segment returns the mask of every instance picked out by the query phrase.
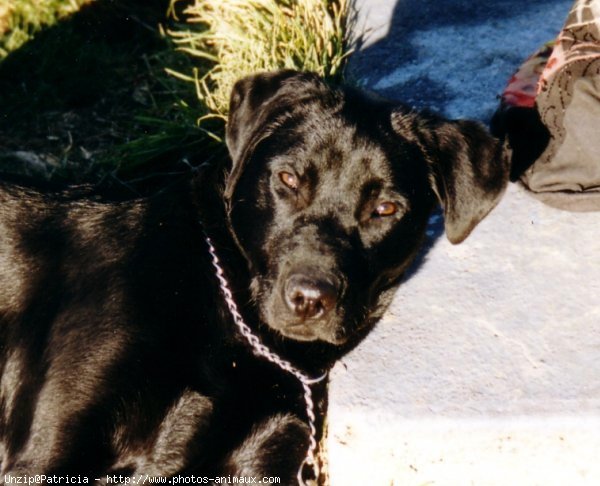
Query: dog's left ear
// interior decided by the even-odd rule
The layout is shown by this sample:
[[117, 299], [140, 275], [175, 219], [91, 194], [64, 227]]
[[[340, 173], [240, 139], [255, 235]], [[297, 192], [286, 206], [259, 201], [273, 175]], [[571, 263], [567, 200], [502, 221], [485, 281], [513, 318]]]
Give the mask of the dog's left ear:
[[[448, 239], [454, 244], [462, 242], [482, 219], [497, 205], [508, 183], [510, 162], [502, 143], [491, 136], [483, 126], [476, 122], [463, 120], [450, 121], [431, 115], [395, 114], [392, 119], [395, 130], [404, 137], [417, 143], [423, 152], [428, 163], [432, 187], [444, 208], [445, 230]], [[414, 134], [407, 137], [406, 133]]]
[[230, 200], [238, 180], [253, 151], [260, 142], [269, 136], [272, 130], [308, 102], [310, 98], [317, 98], [324, 93], [325, 87], [323, 83], [316, 75], [289, 70], [260, 73], [243, 78], [236, 82], [231, 93], [226, 135], [226, 141], [233, 164], [226, 183], [225, 198]]

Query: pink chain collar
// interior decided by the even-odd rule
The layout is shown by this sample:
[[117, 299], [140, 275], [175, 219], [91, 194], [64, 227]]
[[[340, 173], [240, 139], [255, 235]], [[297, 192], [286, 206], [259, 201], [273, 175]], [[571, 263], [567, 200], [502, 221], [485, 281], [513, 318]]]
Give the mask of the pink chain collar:
[[304, 467], [310, 467], [315, 477], [315, 485], [318, 480], [320, 471], [316, 455], [317, 448], [314, 404], [310, 386], [324, 380], [329, 373], [325, 372], [322, 376], [312, 379], [264, 345], [245, 322], [238, 309], [225, 276], [215, 249], [209, 236], [205, 232], [205, 237], [220, 286], [229, 310], [241, 334], [248, 342], [254, 350], [256, 354], [275, 364], [284, 371], [296, 377], [303, 387], [307, 418], [310, 431], [309, 446], [305, 457], [299, 469], [297, 476], [299, 485], [306, 486], [312, 482], [306, 483], [303, 478]]

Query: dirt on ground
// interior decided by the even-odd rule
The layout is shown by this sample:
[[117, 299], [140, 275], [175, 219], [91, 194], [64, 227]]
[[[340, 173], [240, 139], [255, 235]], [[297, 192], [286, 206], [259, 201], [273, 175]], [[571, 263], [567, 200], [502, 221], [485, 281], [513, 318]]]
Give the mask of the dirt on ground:
[[196, 115], [203, 114], [192, 85], [166, 75], [164, 68], [188, 70], [190, 61], [186, 56], [176, 52], [166, 34], [168, 0], [97, 0], [70, 17], [38, 34], [34, 39], [10, 54], [0, 64], [0, 172], [80, 182], [96, 182], [102, 179], [113, 179], [120, 182], [146, 178], [151, 173], [184, 171], [200, 157], [205, 148], [195, 124]]

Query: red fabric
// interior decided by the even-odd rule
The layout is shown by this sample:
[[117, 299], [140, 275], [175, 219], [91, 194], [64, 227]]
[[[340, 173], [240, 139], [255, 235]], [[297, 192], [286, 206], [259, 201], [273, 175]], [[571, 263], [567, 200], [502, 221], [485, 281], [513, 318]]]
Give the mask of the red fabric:
[[535, 106], [535, 101], [538, 91], [538, 85], [542, 74], [551, 55], [554, 42], [549, 42], [524, 62], [516, 73], [511, 77], [505, 90], [502, 95], [502, 100], [505, 105], [532, 108]]

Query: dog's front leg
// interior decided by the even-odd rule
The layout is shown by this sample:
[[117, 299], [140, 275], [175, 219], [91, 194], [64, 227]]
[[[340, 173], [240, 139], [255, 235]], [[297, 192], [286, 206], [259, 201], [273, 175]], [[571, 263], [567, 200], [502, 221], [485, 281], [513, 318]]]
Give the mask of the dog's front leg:
[[277, 414], [253, 427], [250, 434], [244, 440], [230, 455], [226, 464], [224, 473], [229, 475], [261, 478], [266, 477], [275, 477], [280, 478], [282, 484], [296, 484], [297, 474], [306, 455], [309, 441], [309, 427], [297, 417], [290, 414]]

